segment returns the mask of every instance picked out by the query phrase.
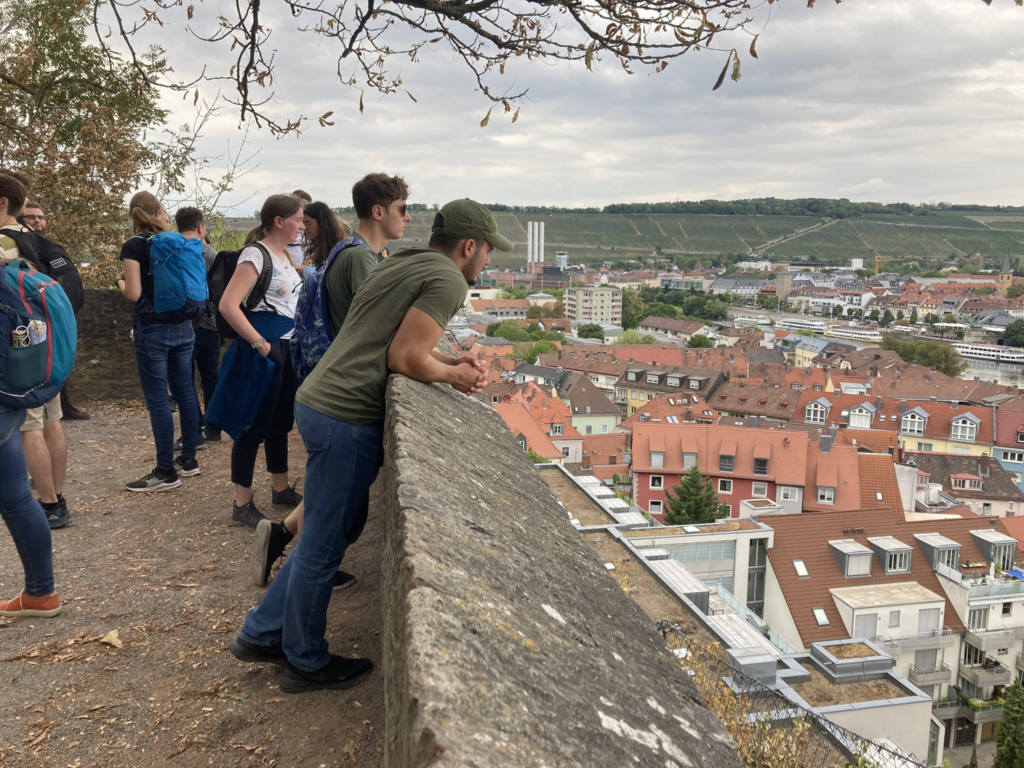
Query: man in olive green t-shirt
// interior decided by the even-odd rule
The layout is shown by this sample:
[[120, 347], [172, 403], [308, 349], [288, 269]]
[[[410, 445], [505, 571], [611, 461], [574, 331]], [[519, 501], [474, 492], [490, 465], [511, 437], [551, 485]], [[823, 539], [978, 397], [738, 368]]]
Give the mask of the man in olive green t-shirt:
[[399, 373], [422, 382], [445, 382], [467, 395], [480, 391], [488, 379], [484, 366], [471, 357], [452, 358], [435, 350], [446, 325], [463, 304], [467, 290], [488, 263], [491, 250], [512, 251], [512, 243], [498, 233], [493, 213], [470, 199], [447, 203], [435, 217], [427, 249], [401, 249], [372, 271], [355, 296], [340, 335], [301, 386], [296, 397], [296, 420], [307, 451], [304, 534], [260, 603], [247, 616], [243, 629], [228, 647], [241, 661], [283, 664], [281, 691], [290, 692], [349, 687], [372, 670], [370, 659], [350, 659], [331, 654], [325, 637], [326, 615], [334, 577], [347, 547], [359, 537], [366, 519], [369, 491], [382, 458], [384, 395], [388, 374]]
[[[361, 285], [382, 259], [381, 252], [385, 250], [389, 241], [400, 239], [411, 220], [407, 210], [408, 187], [403, 178], [382, 173], [372, 173], [356, 182], [352, 190], [353, 203], [359, 223], [353, 237], [355, 241], [336, 255], [327, 268], [324, 280], [332, 339], [336, 338], [346, 318], [355, 294]], [[300, 504], [280, 523], [268, 520], [259, 521], [250, 558], [250, 572], [257, 587], [266, 586], [274, 562], [281, 556], [292, 539], [301, 533], [304, 517], [304, 505]], [[334, 590], [346, 589], [355, 583], [355, 576], [340, 570], [334, 577]]]

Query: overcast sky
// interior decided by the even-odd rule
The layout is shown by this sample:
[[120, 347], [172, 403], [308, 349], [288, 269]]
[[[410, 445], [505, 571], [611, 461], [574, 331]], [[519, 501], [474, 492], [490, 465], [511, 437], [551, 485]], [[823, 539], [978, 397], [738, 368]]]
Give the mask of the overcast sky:
[[[334, 127], [311, 126], [299, 137], [276, 140], [265, 130], [250, 135], [250, 148], [259, 150], [258, 168], [243, 181], [231, 201], [258, 196], [234, 209], [248, 215], [268, 193], [301, 187], [332, 205], [349, 205], [352, 182], [371, 170], [404, 175], [412, 190], [411, 201], [432, 204], [467, 196], [486, 202], [568, 206], [601, 206], [615, 202], [761, 197], [847, 197], [854, 200], [1023, 204], [1024, 152], [1024, 11], [1011, 0], [995, 0], [991, 8], [979, 0], [848, 0], [839, 5], [823, 0], [809, 10], [804, 0], [781, 0], [759, 18], [758, 61], [746, 55], [749, 37], [741, 35], [730, 41], [743, 51], [742, 81], [711, 91], [726, 54], [710, 51], [690, 52], [659, 74], [625, 74], [616, 62], [604, 61], [590, 73], [581, 65], [518, 62], [505, 77], [531, 89], [516, 125], [497, 110], [486, 129], [478, 126], [489, 105], [465, 71], [442, 46], [423, 55], [421, 63], [404, 65], [403, 81], [419, 100], [366, 93], [364, 115], [358, 113], [358, 93], [336, 81], [336, 44], [294, 30], [295, 21], [282, 18], [276, 32], [278, 114], [334, 112]], [[238, 138], [236, 117], [226, 111], [208, 131], [201, 150], [217, 155]], [[179, 73], [192, 61], [215, 62], [211, 49], [194, 42], [171, 42], [161, 39]], [[167, 98], [177, 123], [190, 118], [188, 102]]]

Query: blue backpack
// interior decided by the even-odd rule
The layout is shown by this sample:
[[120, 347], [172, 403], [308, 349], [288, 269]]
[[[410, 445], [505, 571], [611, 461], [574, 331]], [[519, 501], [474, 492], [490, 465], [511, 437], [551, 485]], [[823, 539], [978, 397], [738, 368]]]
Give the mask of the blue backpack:
[[[17, 258], [6, 264], [0, 262], [0, 405], [18, 409], [38, 408], [56, 397], [73, 368], [77, 343], [77, 328], [71, 303], [56, 279], [38, 272], [25, 259]], [[31, 320], [41, 320], [46, 326], [45, 338], [37, 343], [22, 346], [25, 341], [24, 331], [16, 333], [17, 329], [28, 325]]]
[[370, 248], [360, 237], [352, 236], [336, 244], [324, 263], [318, 266], [314, 272], [304, 279], [303, 288], [299, 295], [294, 319], [295, 327], [291, 341], [291, 353], [293, 368], [297, 376], [301, 380], [308, 376], [333, 342], [329, 313], [327, 292], [324, 282], [327, 271], [337, 256], [347, 248], [359, 245]]
[[208, 293], [206, 264], [202, 251], [202, 241], [198, 238], [186, 239], [178, 232], [163, 232], [147, 238], [150, 246], [150, 271], [154, 285], [152, 303], [145, 297], [136, 305], [157, 314], [168, 320], [185, 320], [198, 317], [205, 313], [207, 308]]

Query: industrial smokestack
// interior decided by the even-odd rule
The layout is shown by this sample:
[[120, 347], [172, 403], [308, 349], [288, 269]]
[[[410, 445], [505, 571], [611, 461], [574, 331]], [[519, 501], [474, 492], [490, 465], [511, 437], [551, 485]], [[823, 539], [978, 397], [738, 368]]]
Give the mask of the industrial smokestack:
[[539, 226], [540, 231], [539, 234], [539, 248], [537, 261], [543, 263], [545, 260], [545, 223], [540, 221]]
[[527, 263], [529, 264], [533, 262], [533, 248], [534, 226], [533, 222], [528, 222], [527, 229]]

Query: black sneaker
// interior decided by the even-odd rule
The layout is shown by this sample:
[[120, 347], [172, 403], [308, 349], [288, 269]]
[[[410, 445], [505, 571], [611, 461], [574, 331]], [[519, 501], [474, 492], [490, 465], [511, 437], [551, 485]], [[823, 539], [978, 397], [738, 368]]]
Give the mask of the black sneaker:
[[64, 527], [70, 523], [69, 511], [65, 501], [59, 497], [56, 508], [46, 511], [47, 518], [50, 529], [56, 529]]
[[356, 577], [353, 575], [341, 570], [340, 570], [334, 574], [333, 591], [338, 591], [347, 589], [356, 583]]
[[203, 434], [204, 442], [214, 443], [218, 443], [222, 442], [222, 430], [211, 427], [208, 425], [203, 430]]
[[256, 527], [256, 537], [250, 557], [250, 569], [254, 584], [259, 587], [265, 587], [268, 582], [273, 563], [282, 556], [288, 543], [292, 540], [293, 536], [283, 524], [264, 519], [259, 522]]
[[89, 420], [91, 415], [78, 409], [74, 406], [69, 404], [68, 406], [62, 408], [62, 415], [61, 420], [68, 420], [72, 421], [77, 420]]
[[332, 654], [330, 662], [323, 669], [310, 673], [301, 671], [286, 660], [280, 679], [280, 687], [282, 691], [290, 693], [299, 693], [325, 689], [345, 689], [351, 687], [373, 670], [373, 664], [371, 660], [363, 658], [350, 659]]
[[180, 486], [181, 482], [176, 471], [172, 469], [170, 472], [163, 472], [158, 468], [141, 479], [127, 484], [126, 486], [127, 490], [135, 492], [145, 492], [169, 490]]
[[[206, 440], [201, 433], [197, 438], [196, 450], [202, 450], [206, 448], [205, 444]], [[173, 449], [175, 453], [180, 453], [182, 450], [182, 438], [178, 438], [174, 445]]]
[[255, 506], [254, 500], [250, 500], [250, 502], [238, 508], [237, 504], [233, 504], [233, 511], [231, 520], [231, 524], [244, 526], [250, 530], [255, 530], [260, 521], [267, 519]]
[[272, 505], [276, 507], [281, 506], [285, 506], [294, 509], [303, 501], [303, 496], [296, 491], [294, 486], [290, 486], [284, 492], [279, 492], [273, 489], [272, 500]]
[[284, 666], [287, 661], [280, 644], [276, 644], [269, 646], [261, 646], [247, 641], [238, 636], [229, 642], [229, 650], [237, 660], [247, 663], [268, 663]]
[[198, 476], [201, 472], [196, 458], [189, 459], [185, 459], [179, 455], [174, 462], [175, 468], [179, 476], [187, 477]]

